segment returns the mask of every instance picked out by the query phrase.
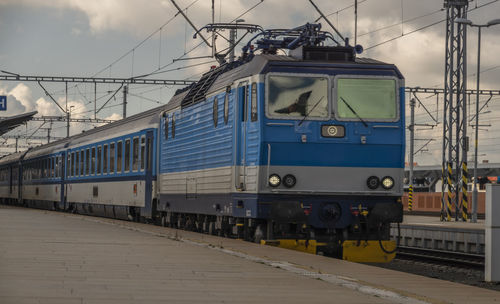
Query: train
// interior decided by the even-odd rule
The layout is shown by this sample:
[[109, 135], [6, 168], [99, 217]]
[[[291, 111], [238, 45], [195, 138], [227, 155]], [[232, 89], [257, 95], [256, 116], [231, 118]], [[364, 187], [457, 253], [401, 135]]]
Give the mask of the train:
[[[388, 241], [390, 224], [402, 222], [402, 205], [405, 147], [404, 77], [395, 65], [357, 56], [357, 48], [349, 45], [323, 45], [329, 33], [321, 31], [319, 24], [308, 24], [292, 30], [264, 31], [257, 34], [249, 43], [238, 60], [214, 66], [192, 85], [178, 90], [166, 104], [130, 117], [0, 159], [0, 199], [4, 203], [90, 215], [145, 222], [256, 241], [278, 239], [303, 239], [324, 242], [334, 255], [341, 255], [344, 241]], [[285, 54], [279, 54], [278, 49], [289, 48]]]

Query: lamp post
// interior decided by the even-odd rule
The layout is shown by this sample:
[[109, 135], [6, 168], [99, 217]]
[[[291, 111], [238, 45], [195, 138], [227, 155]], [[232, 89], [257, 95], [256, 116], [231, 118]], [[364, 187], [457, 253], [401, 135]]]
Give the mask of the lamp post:
[[67, 137], [71, 136], [70, 135], [70, 123], [71, 113], [72, 109], [76, 106], [70, 106], [67, 112]]
[[477, 67], [477, 80], [476, 87], [477, 91], [476, 98], [476, 106], [475, 129], [475, 148], [474, 157], [474, 183], [472, 195], [472, 199], [471, 222], [477, 222], [477, 198], [478, 194], [477, 183], [477, 167], [478, 163], [477, 159], [478, 153], [478, 131], [479, 109], [479, 99], [480, 77], [480, 63], [481, 29], [484, 27], [488, 27], [500, 24], [500, 19], [496, 19], [492, 20], [485, 24], [475, 24], [470, 20], [463, 18], [456, 18], [455, 22], [460, 24], [467, 25], [478, 28], [478, 44]]

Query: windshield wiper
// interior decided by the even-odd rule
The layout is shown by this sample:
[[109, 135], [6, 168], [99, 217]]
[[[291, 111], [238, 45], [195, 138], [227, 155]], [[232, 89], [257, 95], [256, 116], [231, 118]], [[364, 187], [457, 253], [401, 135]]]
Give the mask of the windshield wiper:
[[358, 114], [349, 104], [343, 97], [339, 96], [339, 98], [343, 101], [353, 114], [355, 114], [358, 119], [362, 122], [365, 127], [368, 127], [367, 123], [361, 118]]
[[322, 100], [325, 97], [323, 96], [322, 96], [309, 112], [305, 115], [303, 119], [299, 122], [298, 126], [300, 126], [304, 121], [311, 113]]

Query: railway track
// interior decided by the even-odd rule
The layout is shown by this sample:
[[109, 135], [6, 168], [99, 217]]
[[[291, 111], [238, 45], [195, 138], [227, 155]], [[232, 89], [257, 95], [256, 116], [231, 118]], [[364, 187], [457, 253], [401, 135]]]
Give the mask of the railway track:
[[470, 268], [477, 269], [484, 268], [485, 259], [484, 255], [480, 255], [457, 252], [437, 250], [420, 248], [403, 246], [399, 246], [397, 252], [396, 259], [414, 260], [423, 262], [463, 268]]

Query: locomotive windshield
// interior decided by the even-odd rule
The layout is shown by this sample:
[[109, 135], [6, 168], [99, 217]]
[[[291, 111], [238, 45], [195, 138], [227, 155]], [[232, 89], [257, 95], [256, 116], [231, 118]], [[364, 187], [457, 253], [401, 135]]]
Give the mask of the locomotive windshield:
[[337, 81], [337, 117], [341, 119], [368, 120], [397, 120], [396, 80], [392, 79], [371, 79], [349, 78], [339, 78]]
[[275, 117], [295, 119], [293, 118], [326, 118], [329, 116], [328, 105], [328, 81], [326, 77], [313, 77], [293, 76], [271, 75], [268, 78], [268, 102], [267, 107], [268, 115]]

